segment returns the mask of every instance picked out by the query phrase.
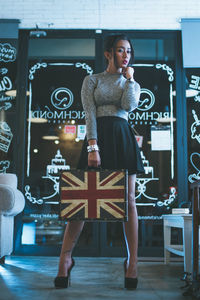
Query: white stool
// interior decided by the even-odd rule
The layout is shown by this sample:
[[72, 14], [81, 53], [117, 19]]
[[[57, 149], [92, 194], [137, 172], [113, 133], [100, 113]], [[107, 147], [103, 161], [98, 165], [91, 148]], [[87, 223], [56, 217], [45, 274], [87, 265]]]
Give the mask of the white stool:
[[[192, 238], [192, 214], [186, 214], [180, 215], [171, 214], [167, 215], [163, 215], [164, 240], [164, 261], [167, 265], [170, 261], [170, 253], [173, 253], [177, 255], [185, 257], [184, 258], [184, 272], [189, 273], [193, 272], [192, 271]], [[172, 245], [171, 242], [171, 228], [173, 227], [182, 229], [183, 239], [183, 245]]]

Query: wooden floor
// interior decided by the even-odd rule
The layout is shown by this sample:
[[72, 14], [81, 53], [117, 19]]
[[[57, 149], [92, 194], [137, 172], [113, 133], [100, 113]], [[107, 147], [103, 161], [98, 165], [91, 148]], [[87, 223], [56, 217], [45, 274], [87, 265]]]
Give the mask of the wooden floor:
[[122, 300], [126, 299], [143, 300], [172, 300], [191, 299], [190, 297], [182, 296], [183, 291], [180, 287], [184, 286], [184, 282], [180, 280], [183, 274], [183, 263], [171, 263], [168, 267], [161, 262], [139, 262], [139, 282], [138, 289], [134, 291], [128, 291], [123, 288], [123, 258], [91, 258], [75, 257], [75, 266], [72, 272], [72, 286], [67, 289], [58, 290], [54, 288], [53, 281], [57, 271], [58, 257], [29, 257], [12, 256], [6, 258], [5, 264], [0, 266], [0, 300], [34, 299], [49, 300], [63, 299], [70, 300], [86, 300], [118, 299]]

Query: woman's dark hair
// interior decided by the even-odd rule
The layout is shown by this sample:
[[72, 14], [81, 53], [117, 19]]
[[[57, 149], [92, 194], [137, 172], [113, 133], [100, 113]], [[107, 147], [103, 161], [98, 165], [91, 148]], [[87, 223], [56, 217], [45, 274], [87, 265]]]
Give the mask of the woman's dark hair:
[[[133, 47], [129, 38], [124, 34], [114, 35], [114, 34], [106, 37], [104, 41], [104, 51], [112, 52], [112, 48], [114, 51], [114, 62], [117, 68], [116, 56], [115, 53], [116, 45], [119, 40], [125, 40], [129, 42], [131, 49], [131, 58], [129, 63], [131, 63], [132, 64], [134, 60], [134, 51]], [[106, 62], [108, 65], [108, 61], [106, 58]]]

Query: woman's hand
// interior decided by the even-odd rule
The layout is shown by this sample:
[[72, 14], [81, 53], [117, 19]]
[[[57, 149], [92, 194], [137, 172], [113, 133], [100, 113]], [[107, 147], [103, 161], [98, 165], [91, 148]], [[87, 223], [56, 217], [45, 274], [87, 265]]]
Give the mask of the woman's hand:
[[134, 69], [131, 67], [125, 67], [127, 68], [123, 68], [122, 71], [123, 76], [127, 79], [133, 79]]
[[101, 160], [100, 158], [99, 151], [92, 151], [94, 152], [89, 152], [88, 155], [88, 166], [91, 167], [95, 167], [95, 168], [100, 166], [101, 164]]

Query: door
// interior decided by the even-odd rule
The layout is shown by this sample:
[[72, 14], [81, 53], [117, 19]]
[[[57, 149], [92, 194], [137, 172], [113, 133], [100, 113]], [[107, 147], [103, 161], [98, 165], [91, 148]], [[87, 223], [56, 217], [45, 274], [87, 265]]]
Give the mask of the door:
[[[59, 181], [58, 174], [59, 170], [65, 170], [76, 167], [85, 134], [85, 126], [84, 115], [80, 99], [80, 92], [83, 78], [87, 75], [104, 70], [103, 59], [103, 36], [111, 32], [104, 31], [102, 35], [98, 33], [79, 33], [74, 31], [67, 38], [65, 32], [54, 34], [48, 32], [45, 38], [29, 38], [26, 108], [24, 176], [23, 187], [26, 200], [26, 206], [20, 221], [21, 233], [18, 229], [17, 249], [16, 253], [59, 255], [65, 224], [58, 219], [59, 208]], [[177, 63], [176, 34], [166, 34], [140, 33], [129, 32], [135, 51], [135, 79], [141, 84], [141, 96], [138, 109], [129, 113], [129, 122], [135, 133], [140, 148], [146, 174], [137, 177], [136, 188], [136, 195], [139, 223], [139, 256], [163, 256], [163, 248], [162, 214], [170, 213], [172, 208], [178, 206], [177, 189], [177, 148], [181, 146], [177, 142], [176, 92], [177, 88]], [[95, 223], [87, 222], [74, 251], [74, 255], [82, 256], [122, 256], [126, 255], [122, 223], [111, 222], [105, 223]]]
[[[136, 181], [136, 201], [139, 223], [139, 256], [146, 257], [163, 256], [163, 227], [162, 214], [171, 213], [173, 207], [178, 207], [177, 174], [177, 162], [176, 109], [176, 51], [175, 36], [154, 34], [144, 35], [141, 33], [129, 33], [135, 54], [135, 61], [133, 65], [135, 80], [141, 85], [141, 94], [138, 107], [136, 110], [129, 113], [129, 123], [133, 129], [140, 149], [145, 171], [143, 175], [138, 175]], [[102, 225], [103, 235], [102, 234], [103, 255], [125, 255], [123, 236], [123, 227], [116, 223], [108, 223]], [[179, 239], [179, 234], [175, 232], [175, 238]]]
[[[25, 157], [24, 164], [24, 191], [26, 204], [22, 218], [22, 225], [20, 243], [20, 251], [24, 253], [57, 255], [59, 254], [66, 222], [59, 220], [59, 172], [63, 170], [68, 170], [76, 167], [85, 135], [85, 125], [83, 109], [81, 103], [80, 94], [82, 82], [85, 76], [93, 73], [95, 69], [95, 40], [91, 38], [64, 38], [60, 39], [46, 38], [34, 38], [29, 40], [28, 61], [28, 78], [26, 124]], [[99, 250], [99, 228], [98, 224], [86, 223], [77, 248], [79, 248], [78, 255], [96, 255]]]

